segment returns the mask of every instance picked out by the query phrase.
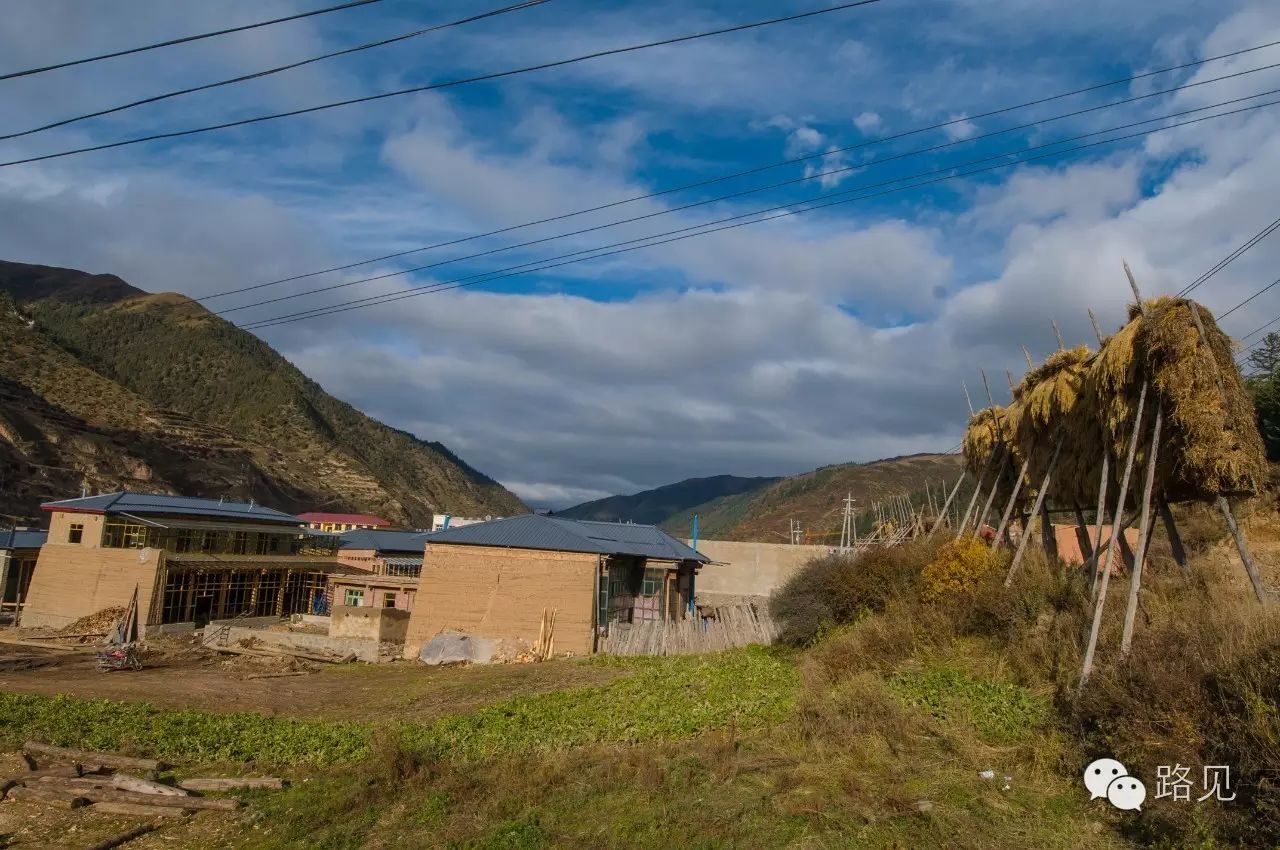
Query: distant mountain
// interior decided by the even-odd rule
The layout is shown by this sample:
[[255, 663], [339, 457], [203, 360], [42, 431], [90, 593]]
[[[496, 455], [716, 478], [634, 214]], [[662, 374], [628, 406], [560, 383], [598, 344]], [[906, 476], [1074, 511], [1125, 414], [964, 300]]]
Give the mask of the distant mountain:
[[0, 513], [13, 517], [34, 518], [41, 500], [79, 495], [82, 483], [95, 490], [130, 489], [251, 498], [287, 510], [318, 509], [375, 513], [403, 526], [427, 526], [434, 511], [463, 515], [520, 513], [528, 510], [515, 495], [471, 467], [442, 445], [381, 424], [329, 395], [263, 341], [217, 317], [183, 295], [145, 293], [114, 276], [0, 261]]
[[[700, 538], [785, 543], [790, 539], [791, 520], [799, 521], [806, 543], [839, 543], [844, 498], [850, 494], [856, 499], [855, 512], [870, 508], [873, 501], [893, 495], [909, 496], [914, 504], [923, 505], [927, 497], [926, 487], [935, 494], [944, 488], [949, 490], [961, 473], [962, 459], [957, 455], [920, 454], [859, 464], [834, 465], [778, 480], [767, 486], [735, 494], [726, 494], [679, 512], [660, 524], [673, 535], [688, 538], [693, 514], [698, 514]], [[869, 517], [863, 516], [864, 525], [870, 526]]]
[[575, 519], [613, 521], [628, 521], [645, 524], [659, 524], [691, 507], [728, 496], [755, 491], [781, 479], [768, 477], [742, 477], [730, 475], [720, 475], [703, 478], [693, 478], [626, 496], [613, 496], [588, 502], [557, 512], [557, 516]]

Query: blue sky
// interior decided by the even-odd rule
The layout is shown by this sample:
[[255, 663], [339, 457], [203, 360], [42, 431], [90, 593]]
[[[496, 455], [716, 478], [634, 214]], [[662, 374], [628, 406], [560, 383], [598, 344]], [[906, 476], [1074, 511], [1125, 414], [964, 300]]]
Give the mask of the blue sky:
[[[149, 291], [179, 290], [196, 297], [461, 237], [867, 141], [859, 150], [472, 242], [207, 302], [219, 310], [301, 292], [305, 297], [226, 314], [241, 323], [463, 277], [943, 169], [1080, 134], [1280, 88], [1275, 68], [985, 139], [971, 137], [1120, 99], [1280, 62], [1280, 47], [973, 122], [965, 117], [1133, 74], [1280, 40], [1276, 4], [1076, 0], [885, 0], [867, 7], [490, 82], [367, 103], [244, 128], [0, 169], [0, 258], [116, 273]], [[1118, 325], [1127, 293], [1119, 263], [1127, 258], [1151, 293], [1175, 291], [1272, 219], [1280, 173], [1277, 108], [1270, 107], [1063, 157], [853, 202], [748, 227], [257, 332], [329, 390], [390, 423], [445, 444], [537, 505], [558, 505], [702, 474], [787, 474], [831, 463], [953, 447], [966, 417], [961, 381], [976, 389], [984, 367], [997, 390], [1022, 369], [1020, 345], [1047, 355], [1054, 318], [1072, 343], [1092, 339], [1085, 308]], [[550, 3], [422, 38], [0, 144], [5, 160], [484, 73], [815, 8], [814, 2]], [[370, 6], [0, 84], [4, 133], [173, 89], [234, 76], [494, 8], [500, 3], [384, 1]], [[69, 0], [10, 0], [0, 30], [1, 72], [317, 7], [297, 0], [187, 4], [139, 0], [126, 8]], [[1280, 243], [1261, 246], [1196, 294], [1223, 310], [1271, 280]], [[653, 213], [649, 219], [320, 295], [311, 289]], [[1227, 332], [1242, 334], [1280, 313], [1280, 295], [1261, 298], [1228, 319]], [[671, 208], [805, 176], [801, 183], [680, 211]], [[947, 121], [951, 127], [881, 144], [877, 138]], [[911, 150], [955, 142], [943, 150], [907, 157]]]

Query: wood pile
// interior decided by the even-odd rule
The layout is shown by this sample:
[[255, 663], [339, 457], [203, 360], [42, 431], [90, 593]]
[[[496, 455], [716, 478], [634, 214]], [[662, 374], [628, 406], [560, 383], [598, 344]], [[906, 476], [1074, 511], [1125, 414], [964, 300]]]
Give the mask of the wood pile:
[[[202, 777], [175, 781], [161, 777], [171, 766], [157, 760], [136, 758], [112, 753], [75, 750], [29, 741], [22, 748], [28, 772], [0, 781], [0, 798], [24, 801], [52, 807], [152, 819], [181, 818], [203, 811], [231, 812], [243, 805], [238, 799], [200, 796], [200, 792], [255, 788], [280, 789], [286, 784], [278, 777]], [[104, 848], [116, 847], [158, 828], [157, 823], [144, 823], [94, 846]], [[49, 764], [40, 768], [37, 760]]]
[[764, 605], [744, 604], [700, 609], [706, 616], [663, 621], [653, 621], [628, 624], [612, 623], [608, 635], [601, 640], [599, 651], [615, 655], [645, 655], [654, 656], [689, 654], [719, 651], [754, 644], [770, 644], [776, 639], [777, 628]]

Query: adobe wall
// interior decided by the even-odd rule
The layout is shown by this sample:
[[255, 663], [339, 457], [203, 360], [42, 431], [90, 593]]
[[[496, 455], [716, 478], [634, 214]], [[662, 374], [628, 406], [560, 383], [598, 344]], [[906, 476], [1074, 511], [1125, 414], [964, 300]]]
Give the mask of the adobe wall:
[[[48, 543], [42, 548], [32, 577], [20, 625], [60, 627], [106, 608], [128, 606], [136, 587], [138, 593], [138, 623], [146, 624], [161, 554], [161, 550], [115, 549], [84, 545]], [[85, 539], [89, 539], [89, 528], [86, 524]]]
[[79, 524], [83, 526], [82, 541], [79, 545], [86, 548], [100, 548], [105, 517], [100, 514], [92, 514], [56, 511], [51, 516], [47, 544], [68, 544], [68, 536], [71, 524]]
[[554, 652], [587, 655], [593, 651], [593, 630], [594, 582], [599, 557], [593, 554], [529, 550], [437, 543], [428, 543], [406, 641], [405, 658], [418, 659], [422, 645], [441, 632], [451, 630], [490, 639], [516, 639], [533, 643], [538, 639], [544, 610], [558, 609], [554, 635]]
[[769, 596], [803, 565], [813, 558], [825, 556], [832, 551], [829, 546], [778, 544], [751, 542], [699, 540], [697, 550], [715, 562], [702, 568], [696, 578], [695, 593], [702, 603], [721, 600], [727, 597], [748, 597]]

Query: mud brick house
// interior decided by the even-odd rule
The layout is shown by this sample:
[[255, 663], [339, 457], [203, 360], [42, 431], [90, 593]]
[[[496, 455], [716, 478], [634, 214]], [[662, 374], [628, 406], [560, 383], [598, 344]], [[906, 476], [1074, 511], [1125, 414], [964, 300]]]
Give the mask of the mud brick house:
[[338, 575], [332, 576], [330, 598], [332, 606], [393, 608], [412, 611], [422, 566], [427, 532], [415, 532], [375, 530], [357, 530], [340, 534], [339, 562], [365, 572], [361, 574]]
[[20, 612], [24, 603], [40, 550], [47, 538], [47, 532], [40, 530], [17, 529], [0, 531], [0, 617], [5, 622], [11, 622]]
[[529, 514], [454, 528], [428, 535], [416, 598], [406, 640], [405, 657], [417, 658], [423, 644], [441, 632], [456, 631], [482, 638], [533, 642], [538, 639], [545, 611], [556, 610], [555, 651], [583, 655], [591, 653], [612, 624], [683, 619], [687, 616], [698, 570], [709, 559], [654, 526], [584, 521]]
[[61, 626], [105, 608], [128, 605], [136, 590], [141, 627], [204, 622], [241, 616], [272, 617], [323, 610], [329, 576], [353, 570], [337, 560], [337, 536], [306, 534], [299, 518], [258, 504], [175, 496], [120, 492], [46, 503], [41, 507], [50, 514], [48, 540], [40, 551], [20, 621], [27, 626]]

